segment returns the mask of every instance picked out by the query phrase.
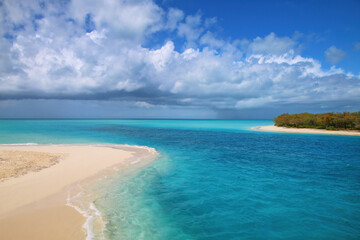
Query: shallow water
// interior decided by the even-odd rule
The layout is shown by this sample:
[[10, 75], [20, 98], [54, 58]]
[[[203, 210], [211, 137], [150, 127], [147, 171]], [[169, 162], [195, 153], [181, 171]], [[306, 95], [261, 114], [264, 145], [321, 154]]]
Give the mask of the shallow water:
[[103, 213], [107, 221], [105, 235], [110, 239], [359, 239], [360, 233], [360, 137], [256, 132], [249, 130], [252, 126], [271, 125], [273, 121], [243, 120], [0, 120], [0, 143], [111, 143], [145, 145], [156, 148], [161, 155], [152, 165], [134, 175], [122, 176], [121, 172], [111, 177], [100, 190], [99, 198], [95, 202], [96, 207]]

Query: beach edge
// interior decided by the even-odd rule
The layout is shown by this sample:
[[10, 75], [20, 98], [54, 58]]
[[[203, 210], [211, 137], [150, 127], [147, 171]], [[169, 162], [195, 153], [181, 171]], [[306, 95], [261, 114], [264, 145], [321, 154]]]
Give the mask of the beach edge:
[[360, 131], [352, 130], [341, 130], [337, 131], [321, 129], [301, 128], [292, 128], [280, 127], [273, 125], [268, 125], [266, 126], [261, 126], [251, 127], [250, 129], [254, 131], [272, 132], [283, 133], [314, 134], [336, 135], [349, 136], [360, 136]]
[[[2, 203], [9, 202], [19, 202], [16, 204], [12, 203], [8, 204], [4, 204], [0, 212], [0, 230], [2, 237], [14, 239], [23, 239], [25, 233], [27, 239], [93, 239], [91, 231], [91, 220], [95, 217], [88, 213], [87, 209], [82, 209], [77, 206], [71, 200], [73, 196], [78, 194], [82, 187], [78, 187], [84, 182], [88, 185], [108, 175], [116, 173], [120, 169], [125, 169], [128, 167], [137, 168], [142, 168], [148, 165], [156, 158], [158, 154], [155, 149], [149, 147], [132, 145], [118, 144], [51, 144], [47, 145], [27, 144], [1, 144], [0, 149], [8, 149], [21, 151], [58, 152], [73, 152], [73, 158], [69, 160], [69, 157], [54, 165], [36, 172], [31, 172], [15, 178], [8, 179], [0, 183], [0, 194], [2, 197]], [[91, 170], [87, 174], [81, 173], [83, 177], [70, 180], [62, 185], [57, 185], [57, 191], [48, 191], [39, 197], [26, 201], [18, 197], [13, 197], [12, 191], [21, 190], [27, 191], [25, 187], [37, 188], [33, 184], [40, 180], [44, 180], [44, 175], [53, 179], [52, 173], [58, 173], [55, 177], [59, 178], [59, 174], [67, 169], [65, 165], [75, 168], [78, 167], [78, 171], [84, 171], [79, 168], [79, 161], [86, 160], [90, 157], [93, 164], [96, 157], [88, 154], [96, 154], [101, 155], [102, 151], [109, 158], [114, 154], [113, 159], [109, 160], [104, 164], [90, 166]], [[31, 230], [27, 225], [34, 225], [33, 229], [37, 229], [42, 232], [32, 237], [28, 235]], [[41, 223], [47, 225], [51, 224], [52, 231], [40, 230]], [[55, 238], [53, 233], [54, 227], [60, 228], [64, 228]], [[49, 217], [49, 214], [61, 216], [58, 221], [53, 221], [55, 217]], [[61, 224], [68, 221], [72, 226]], [[51, 219], [45, 222], [41, 217]], [[83, 169], [90, 167], [83, 164]], [[75, 161], [72, 166], [70, 160]], [[70, 188], [72, 192], [70, 197], [69, 195]], [[18, 231], [22, 228], [27, 231]]]

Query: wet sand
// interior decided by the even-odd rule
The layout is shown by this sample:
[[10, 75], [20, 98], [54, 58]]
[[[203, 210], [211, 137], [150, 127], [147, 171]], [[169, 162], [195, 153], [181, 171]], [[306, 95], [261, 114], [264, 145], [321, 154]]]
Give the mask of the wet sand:
[[0, 239], [81, 239], [85, 239], [87, 235], [84, 225], [86, 218], [72, 207], [66, 205], [69, 189], [81, 183], [105, 174], [109, 174], [120, 168], [125, 168], [133, 164], [144, 166], [145, 162], [155, 158], [156, 154], [155, 149], [134, 146], [116, 145], [101, 146], [91, 145], [50, 145], [20, 146], [0, 145], [0, 168], [6, 167], [8, 175], [4, 174], [0, 183]]

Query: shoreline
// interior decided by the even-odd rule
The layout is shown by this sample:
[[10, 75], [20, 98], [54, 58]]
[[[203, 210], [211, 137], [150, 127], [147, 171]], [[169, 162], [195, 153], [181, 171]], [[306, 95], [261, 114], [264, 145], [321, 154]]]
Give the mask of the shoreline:
[[291, 133], [315, 134], [339, 135], [348, 136], [360, 136], [360, 131], [352, 130], [341, 130], [337, 131], [321, 129], [303, 128], [292, 128], [280, 127], [272, 125], [268, 126], [264, 126], [252, 127], [251, 130], [258, 131], [270, 132]]
[[43, 169], [32, 171], [20, 176], [8, 178], [0, 182], [0, 239], [90, 239], [98, 234], [93, 232], [96, 227], [99, 232], [103, 231], [105, 224], [99, 212], [93, 204], [96, 194], [88, 191], [90, 186], [99, 180], [122, 169], [133, 171], [146, 167], [157, 156], [157, 152], [152, 148], [137, 146], [108, 144], [84, 145], [0, 145], [0, 151], [9, 151], [29, 153], [64, 154], [57, 163]]

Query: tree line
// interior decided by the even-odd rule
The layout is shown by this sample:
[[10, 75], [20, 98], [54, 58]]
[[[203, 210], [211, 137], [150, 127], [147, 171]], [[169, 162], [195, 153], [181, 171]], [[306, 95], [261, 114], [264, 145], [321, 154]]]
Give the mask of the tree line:
[[310, 113], [290, 114], [287, 113], [277, 116], [274, 120], [276, 126], [288, 127], [303, 128], [312, 128], [332, 130], [346, 129], [349, 130], [360, 130], [360, 112], [354, 112], [352, 113], [348, 112], [338, 113], [328, 112], [330, 113], [314, 114]]

